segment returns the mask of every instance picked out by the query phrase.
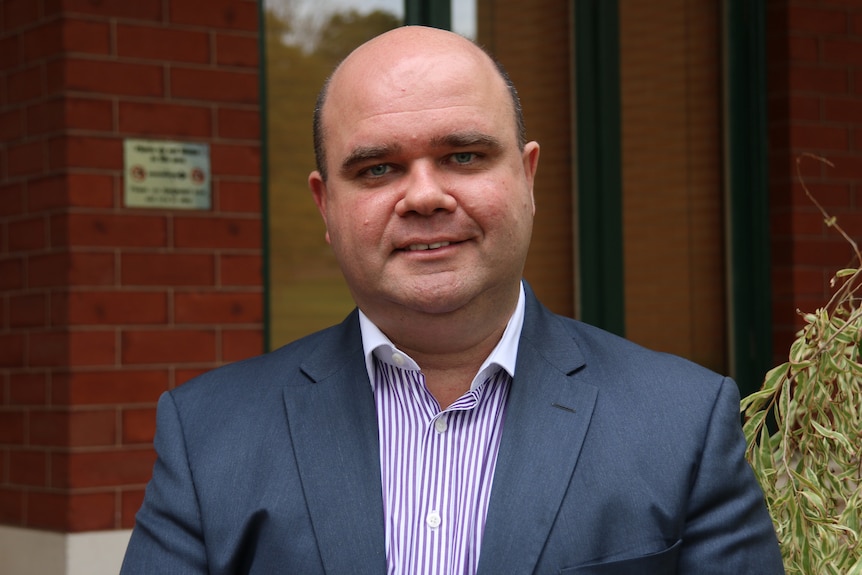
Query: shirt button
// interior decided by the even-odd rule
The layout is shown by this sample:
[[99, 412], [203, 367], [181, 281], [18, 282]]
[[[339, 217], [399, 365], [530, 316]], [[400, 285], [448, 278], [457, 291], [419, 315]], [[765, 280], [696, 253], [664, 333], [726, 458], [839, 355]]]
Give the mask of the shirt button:
[[432, 529], [435, 529], [439, 527], [441, 523], [441, 518], [439, 514], [436, 510], [433, 510], [427, 514], [426, 521], [427, 525]]
[[442, 433], [446, 431], [448, 427], [447, 419], [443, 416], [437, 418], [434, 422], [434, 427], [438, 433]]
[[392, 356], [392, 360], [395, 364], [396, 366], [400, 367], [404, 365], [405, 363], [405, 359], [403, 355], [399, 353], [393, 353]]

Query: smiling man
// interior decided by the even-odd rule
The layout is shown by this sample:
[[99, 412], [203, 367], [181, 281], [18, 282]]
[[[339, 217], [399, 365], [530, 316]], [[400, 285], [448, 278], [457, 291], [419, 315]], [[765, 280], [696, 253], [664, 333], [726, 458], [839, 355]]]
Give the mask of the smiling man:
[[526, 141], [518, 96], [504, 72], [480, 48], [453, 33], [407, 26], [380, 36], [355, 50], [335, 71], [320, 94], [314, 120], [317, 167], [308, 182], [357, 308], [344, 322], [261, 357], [221, 368], [164, 395], [159, 404], [156, 446], [159, 455], [124, 563], [123, 573], [466, 574], [775, 574], [783, 572], [776, 539], [759, 488], [744, 458], [735, 383], [682, 359], [649, 351], [587, 325], [549, 313], [522, 280], [535, 210], [533, 192], [540, 145]]

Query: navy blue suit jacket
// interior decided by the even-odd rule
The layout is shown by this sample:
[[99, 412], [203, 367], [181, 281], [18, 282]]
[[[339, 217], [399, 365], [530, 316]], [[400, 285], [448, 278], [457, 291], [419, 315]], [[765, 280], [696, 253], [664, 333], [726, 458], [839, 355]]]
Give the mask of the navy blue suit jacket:
[[[480, 575], [563, 574], [571, 575], [730, 574], [772, 575], [784, 572], [776, 539], [759, 487], [744, 458], [737, 388], [732, 381], [682, 359], [653, 352], [585, 324], [549, 313], [527, 288], [526, 314], [492, 489], [478, 571]], [[122, 574], [386, 574], [378, 437], [375, 408], [364, 360], [357, 312], [340, 324], [265, 355], [220, 368], [165, 394], [159, 402], [155, 446], [159, 456], [125, 558]]]

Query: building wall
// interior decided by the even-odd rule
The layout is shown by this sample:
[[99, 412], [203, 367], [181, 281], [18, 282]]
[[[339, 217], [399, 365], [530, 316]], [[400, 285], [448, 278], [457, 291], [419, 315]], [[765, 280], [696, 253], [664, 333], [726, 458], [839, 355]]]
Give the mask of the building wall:
[[[802, 322], [795, 309], [811, 312], [824, 305], [832, 292], [829, 282], [835, 271], [853, 263], [853, 253], [848, 243], [833, 229], [826, 225], [818, 209], [806, 195], [797, 175], [798, 159], [803, 180], [815, 198], [856, 242], [862, 240], [862, 3], [855, 0], [775, 0], [767, 2], [767, 42], [771, 229], [772, 236], [774, 345], [776, 361], [786, 360], [789, 345]], [[829, 160], [833, 167], [801, 154], [814, 154]]]
[[[155, 459], [152, 447], [155, 405], [160, 394], [201, 372], [263, 351], [263, 318], [258, 16], [257, 0], [1, 0], [0, 5], [0, 527], [66, 533], [131, 528]], [[124, 138], [184, 141], [210, 145], [212, 208], [207, 211], [127, 208], [123, 202]]]

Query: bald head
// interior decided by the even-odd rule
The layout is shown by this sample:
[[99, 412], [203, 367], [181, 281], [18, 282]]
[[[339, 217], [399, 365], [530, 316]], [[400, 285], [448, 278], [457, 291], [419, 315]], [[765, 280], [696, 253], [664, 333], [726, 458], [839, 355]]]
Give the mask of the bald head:
[[[347, 106], [358, 82], [371, 83], [380, 81], [382, 73], [399, 70], [405, 86], [411, 84], [421, 84], [428, 67], [445, 65], [444, 60], [428, 58], [433, 55], [444, 54], [473, 61], [472, 65], [479, 71], [471, 80], [480, 83], [487, 82], [489, 72], [492, 76], [490, 81], [499, 82], [509, 100], [518, 147], [522, 150], [526, 142], [526, 130], [520, 101], [515, 87], [501, 64], [473, 42], [457, 34], [439, 29], [419, 26], [405, 26], [387, 32], [376, 37], [357, 48], [340, 63], [324, 84], [318, 96], [313, 119], [313, 142], [317, 169], [324, 181], [328, 178], [326, 147], [326, 127], [327, 107], [334, 93], [346, 99]], [[374, 69], [380, 71], [380, 76], [373, 74]]]

